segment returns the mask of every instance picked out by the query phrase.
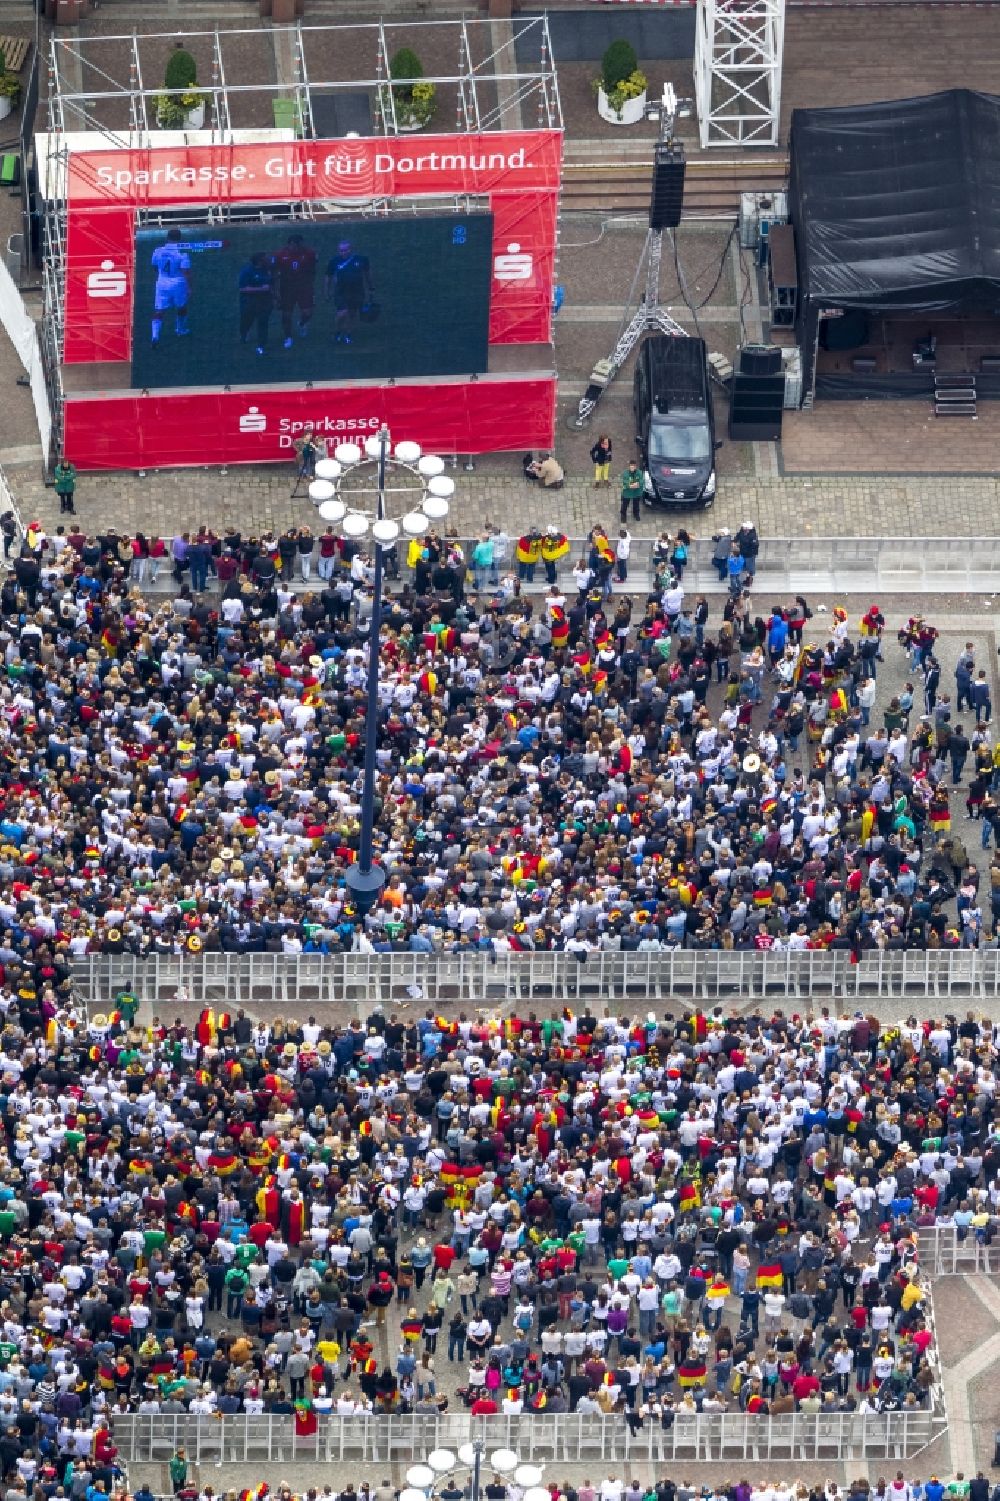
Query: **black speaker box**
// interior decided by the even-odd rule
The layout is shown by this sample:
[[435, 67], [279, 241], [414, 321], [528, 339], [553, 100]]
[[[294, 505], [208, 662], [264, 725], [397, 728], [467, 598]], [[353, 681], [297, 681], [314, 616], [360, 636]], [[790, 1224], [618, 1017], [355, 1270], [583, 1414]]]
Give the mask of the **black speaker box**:
[[740, 372], [732, 380], [729, 419], [729, 435], [732, 440], [773, 441], [780, 439], [784, 396], [784, 375], [748, 375]]
[[745, 375], [762, 376], [773, 376], [781, 373], [781, 350], [779, 346], [747, 345], [740, 352], [740, 373]]
[[683, 150], [680, 146], [661, 145], [656, 146], [649, 216], [649, 227], [655, 230], [675, 228], [680, 224], [683, 202], [686, 161]]

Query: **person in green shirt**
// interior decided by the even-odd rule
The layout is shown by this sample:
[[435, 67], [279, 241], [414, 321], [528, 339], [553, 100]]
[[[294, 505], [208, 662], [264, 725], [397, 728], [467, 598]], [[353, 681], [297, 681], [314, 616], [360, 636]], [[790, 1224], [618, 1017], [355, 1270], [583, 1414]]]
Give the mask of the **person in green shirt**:
[[76, 470], [74, 465], [63, 457], [55, 466], [54, 471], [55, 490], [60, 499], [60, 512], [67, 514], [75, 514], [74, 497], [76, 477]]
[[554, 1037], [562, 1037], [564, 1026], [561, 1018], [554, 1014], [543, 1021], [542, 1026], [543, 1037], [546, 1048], [550, 1047]]
[[188, 1463], [183, 1447], [178, 1447], [169, 1463], [169, 1473], [173, 1492], [176, 1496], [183, 1488], [188, 1474]]
[[232, 1319], [239, 1316], [243, 1295], [249, 1283], [249, 1276], [242, 1266], [237, 1264], [231, 1267], [226, 1273], [224, 1281], [227, 1293], [227, 1318]]
[[621, 493], [620, 520], [623, 524], [627, 519], [630, 506], [631, 506], [634, 521], [639, 521], [641, 514], [640, 508], [644, 487], [644, 475], [636, 461], [632, 460], [621, 475]]
[[661, 1305], [668, 1328], [673, 1329], [673, 1323], [681, 1316], [682, 1296], [680, 1289], [676, 1287], [669, 1287], [665, 1292], [662, 1299]]
[[615, 1282], [619, 1281], [626, 1273], [629, 1269], [630, 1262], [627, 1257], [618, 1254], [609, 1259], [608, 1264], [608, 1270]]

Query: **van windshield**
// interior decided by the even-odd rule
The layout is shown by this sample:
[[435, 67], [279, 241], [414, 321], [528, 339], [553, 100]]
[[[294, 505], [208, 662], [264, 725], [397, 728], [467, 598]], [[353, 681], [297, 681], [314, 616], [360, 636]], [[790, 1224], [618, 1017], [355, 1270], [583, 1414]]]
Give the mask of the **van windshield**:
[[650, 428], [649, 439], [649, 458], [680, 464], [707, 460], [711, 453], [711, 439], [707, 424], [677, 425], [662, 423], [653, 423]]

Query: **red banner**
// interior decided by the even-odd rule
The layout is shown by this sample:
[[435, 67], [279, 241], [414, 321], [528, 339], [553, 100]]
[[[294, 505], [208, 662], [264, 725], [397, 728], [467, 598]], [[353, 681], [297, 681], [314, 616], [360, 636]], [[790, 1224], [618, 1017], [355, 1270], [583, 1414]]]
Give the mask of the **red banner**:
[[74, 153], [69, 163], [65, 356], [66, 364], [129, 360], [131, 347], [133, 240], [137, 211], [161, 207], [217, 208], [228, 203], [257, 203], [317, 199], [360, 209], [376, 198], [467, 195], [487, 198], [494, 216], [494, 253], [489, 336], [492, 344], [550, 342], [551, 311], [562, 144], [561, 131], [542, 130], [465, 135], [147, 148]]
[[[65, 294], [64, 360], [65, 364], [130, 361], [131, 355], [134, 209], [127, 207], [69, 214], [67, 228], [67, 270]], [[129, 377], [126, 371], [122, 380], [128, 385]]]
[[562, 135], [559, 131], [541, 130], [463, 135], [405, 137], [144, 148], [75, 153], [69, 158], [69, 207], [132, 205], [138, 207], [201, 205], [225, 202], [268, 202], [309, 199], [358, 201], [426, 195], [485, 195], [559, 189]]
[[68, 397], [64, 409], [64, 450], [71, 461], [84, 470], [114, 470], [196, 465], [292, 461], [295, 441], [310, 424], [326, 439], [331, 450], [342, 440], [363, 440], [386, 422], [393, 433], [419, 442], [428, 452], [470, 454], [552, 447], [557, 387], [554, 378], [483, 378], [474, 382], [445, 381], [403, 385], [284, 391], [254, 391], [181, 394]]

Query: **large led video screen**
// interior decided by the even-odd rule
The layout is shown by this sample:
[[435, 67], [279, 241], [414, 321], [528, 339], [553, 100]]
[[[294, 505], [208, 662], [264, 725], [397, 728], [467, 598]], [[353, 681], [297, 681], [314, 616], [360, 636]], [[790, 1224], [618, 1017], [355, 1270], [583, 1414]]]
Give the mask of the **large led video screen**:
[[243, 385], [470, 374], [487, 370], [493, 215], [484, 213], [425, 216], [146, 228], [136, 233], [132, 362], [132, 385], [139, 388]]

